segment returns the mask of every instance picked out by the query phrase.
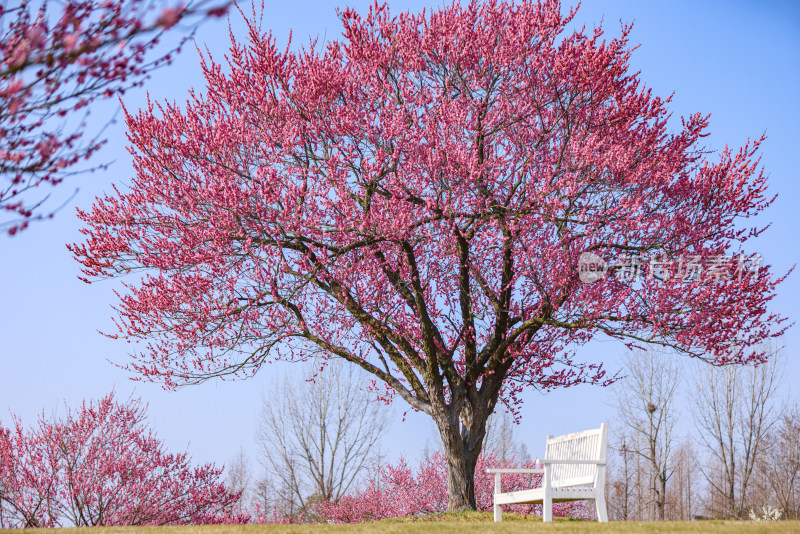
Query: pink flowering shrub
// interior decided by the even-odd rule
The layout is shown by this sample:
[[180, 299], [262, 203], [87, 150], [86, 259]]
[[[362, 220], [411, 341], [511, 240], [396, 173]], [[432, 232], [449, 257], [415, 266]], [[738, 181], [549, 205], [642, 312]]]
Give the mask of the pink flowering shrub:
[[16, 417], [13, 429], [0, 427], [0, 527], [32, 527], [116, 525], [147, 525], [248, 522], [249, 518], [231, 513], [231, 505], [239, 496], [228, 491], [220, 479], [222, 469], [210, 464], [193, 467], [186, 453], [169, 453], [146, 426], [146, 408], [138, 398], [119, 403], [112, 393], [97, 401], [84, 402], [77, 411], [69, 409], [63, 419], [40, 417], [36, 425], [26, 429]]
[[[402, 457], [396, 465], [386, 465], [377, 477], [371, 481], [365, 490], [354, 495], [341, 498], [338, 502], [319, 502], [314, 511], [321, 521], [333, 523], [351, 523], [378, 520], [393, 517], [422, 515], [446, 511], [448, 497], [447, 488], [446, 459], [440, 451], [424, 459], [414, 471]], [[493, 505], [494, 475], [486, 473], [487, 469], [495, 467], [519, 467], [530, 468], [539, 467], [532, 461], [516, 462], [512, 459], [500, 463], [492, 452], [479, 456], [475, 477], [475, 493], [478, 510], [490, 511]], [[502, 491], [512, 491], [532, 488], [541, 484], [541, 474], [504, 474], [502, 478]], [[594, 519], [593, 507], [584, 503], [554, 503], [554, 516]], [[540, 505], [517, 505], [504, 507], [504, 511], [524, 513], [540, 513]]]

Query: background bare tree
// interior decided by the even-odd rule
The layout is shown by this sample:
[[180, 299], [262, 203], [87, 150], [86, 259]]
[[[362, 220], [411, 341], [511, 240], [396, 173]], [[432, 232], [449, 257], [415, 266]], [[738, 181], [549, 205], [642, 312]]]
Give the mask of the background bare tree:
[[785, 519], [800, 519], [800, 408], [795, 404], [783, 409], [777, 422], [767, 436], [761, 453], [757, 459], [749, 501], [750, 506], [757, 510], [769, 506], [780, 509]]
[[253, 485], [249, 459], [243, 448], [240, 448], [236, 455], [231, 459], [225, 467], [225, 482], [227, 487], [231, 492], [239, 494], [239, 498], [234, 505], [236, 512], [241, 514], [248, 513], [253, 511]]
[[709, 453], [709, 460], [702, 470], [709, 486], [709, 504], [711, 515], [727, 517], [744, 517], [747, 512], [748, 489], [756, 462], [766, 444], [765, 437], [777, 419], [775, 404], [779, 384], [780, 350], [776, 343], [769, 348], [770, 356], [767, 362], [759, 366], [730, 366], [715, 367], [702, 363], [698, 365], [695, 383], [695, 420], [701, 441]]
[[694, 520], [699, 508], [697, 501], [701, 495], [697, 456], [693, 441], [687, 436], [674, 450], [671, 456], [671, 462], [672, 474], [667, 492], [667, 520]]
[[675, 419], [675, 400], [681, 378], [681, 367], [676, 359], [655, 351], [636, 351], [628, 354], [624, 361], [624, 378], [615, 385], [616, 405], [621, 424], [625, 429], [624, 452], [620, 450], [623, 463], [632, 461], [627, 455], [636, 454], [644, 461], [643, 473], [649, 495], [644, 502], [651, 505], [649, 519], [665, 520], [667, 484], [672, 472], [671, 457]]
[[316, 500], [336, 501], [357, 483], [372, 455], [377, 452], [379, 440], [387, 427], [386, 407], [376, 399], [375, 393], [364, 389], [355, 369], [341, 364], [338, 360], [329, 360], [316, 375], [306, 374], [302, 381], [285, 378], [281, 386], [265, 394], [256, 437], [260, 445], [260, 458], [277, 498], [270, 506], [276, 508], [279, 514], [296, 515], [308, 509], [309, 505]]
[[614, 521], [625, 521], [634, 520], [640, 517], [640, 505], [637, 496], [638, 491], [637, 479], [641, 477], [639, 468], [640, 457], [631, 450], [637, 448], [631, 444], [634, 440], [627, 431], [612, 433], [613, 441], [609, 446], [611, 453], [608, 457], [608, 469], [606, 479], [606, 489], [609, 518]]
[[486, 432], [482, 449], [486, 453], [493, 453], [500, 464], [513, 461], [518, 463], [530, 459], [530, 454], [525, 444], [518, 437], [518, 427], [511, 414], [500, 409], [496, 409], [494, 413], [487, 420]]

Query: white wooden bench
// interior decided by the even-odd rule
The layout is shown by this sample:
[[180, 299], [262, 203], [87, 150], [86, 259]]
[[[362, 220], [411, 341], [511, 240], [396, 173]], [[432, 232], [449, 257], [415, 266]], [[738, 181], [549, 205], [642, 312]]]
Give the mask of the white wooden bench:
[[[486, 472], [495, 474], [494, 505], [494, 522], [502, 521], [502, 505], [542, 503], [543, 507], [543, 521], [547, 522], [552, 521], [552, 503], [590, 499], [595, 501], [598, 520], [602, 522], [608, 521], [605, 498], [605, 480], [608, 437], [608, 425], [602, 422], [600, 428], [556, 437], [548, 436], [546, 443], [545, 459], [541, 462], [543, 469], [488, 469]], [[518, 491], [502, 493], [500, 476], [504, 473], [543, 473], [541, 487]]]

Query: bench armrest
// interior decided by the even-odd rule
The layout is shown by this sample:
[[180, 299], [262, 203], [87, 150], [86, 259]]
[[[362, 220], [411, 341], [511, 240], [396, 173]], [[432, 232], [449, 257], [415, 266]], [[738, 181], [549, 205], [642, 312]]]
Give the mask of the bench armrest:
[[566, 459], [558, 460], [554, 459], [550, 460], [546, 459], [539, 462], [545, 465], [552, 464], [574, 464], [597, 465], [606, 465], [606, 461], [602, 460], [574, 460]]
[[492, 468], [485, 471], [490, 474], [511, 473], [544, 473], [544, 469], [540, 468]]

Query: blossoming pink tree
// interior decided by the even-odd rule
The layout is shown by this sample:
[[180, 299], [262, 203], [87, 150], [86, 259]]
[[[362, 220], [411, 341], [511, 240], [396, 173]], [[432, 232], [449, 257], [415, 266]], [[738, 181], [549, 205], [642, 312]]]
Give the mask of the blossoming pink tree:
[[80, 162], [89, 159], [104, 142], [102, 138], [85, 139], [85, 112], [93, 101], [121, 94], [127, 89], [141, 84], [150, 70], [170, 61], [170, 54], [154, 57], [150, 54], [165, 31], [182, 21], [208, 15], [223, 15], [225, 7], [202, 7], [209, 2], [174, 5], [154, 11], [153, 4], [139, 0], [71, 0], [61, 3], [21, 0], [0, 5], [0, 225], [13, 235], [27, 226], [30, 220], [43, 218], [53, 212], [43, 206], [49, 193], [32, 191], [43, 184], [55, 185], [75, 171]]
[[669, 129], [668, 99], [655, 98], [629, 68], [628, 32], [607, 41], [600, 30], [565, 32], [571, 18], [555, 0], [517, 2], [476, 2], [392, 17], [387, 7], [375, 5], [364, 18], [349, 8], [341, 13], [343, 39], [293, 50], [281, 47], [251, 22], [247, 42], [233, 41], [227, 66], [204, 57], [207, 93], [193, 94], [185, 106], [153, 104], [127, 117], [136, 173], [129, 187], [99, 199], [91, 211], [81, 212], [87, 241], [71, 247], [88, 280], [139, 273], [120, 298], [117, 336], [142, 343], [129, 367], [142, 377], [174, 387], [216, 377], [252, 375], [269, 359], [302, 360], [314, 352], [350, 361], [368, 373], [379, 395], [398, 395], [413, 408], [432, 416], [440, 432], [447, 461], [448, 510], [476, 508], [474, 476], [488, 417], [501, 400], [513, 406], [525, 387], [545, 389], [609, 381], [597, 361], [579, 359], [573, 349], [600, 335], [635, 345], [657, 344], [719, 363], [746, 361], [763, 356], [740, 349], [775, 333], [766, 306], [778, 282], [765, 265], [750, 266], [745, 276], [726, 271], [713, 282], [681, 274], [677, 261], [640, 279], [626, 280], [620, 266], [595, 283], [581, 283], [577, 261], [586, 251], [610, 260], [625, 252], [661, 259], [688, 254], [700, 260], [737, 253], [760, 230], [743, 224], [770, 204], [755, 154], [759, 142], [706, 158], [698, 145], [708, 118], [695, 114]]
[[192, 468], [187, 453], [173, 454], [166, 451], [163, 444], [147, 429], [145, 408], [138, 399], [119, 403], [110, 393], [98, 402], [83, 403], [78, 411], [69, 410], [62, 420], [40, 418], [37, 424], [27, 430], [18, 419], [13, 429], [0, 428], [0, 528], [29, 527], [120, 525], [149, 525], [244, 521], [232, 514], [230, 506], [238, 496], [229, 492], [220, 480], [222, 470], [209, 464]]

